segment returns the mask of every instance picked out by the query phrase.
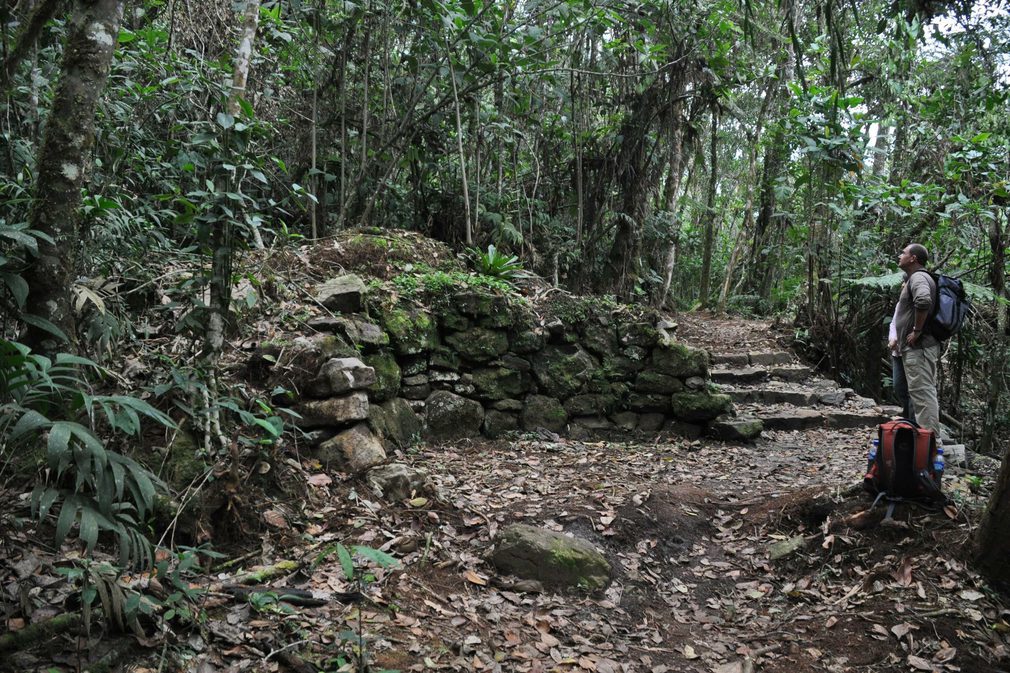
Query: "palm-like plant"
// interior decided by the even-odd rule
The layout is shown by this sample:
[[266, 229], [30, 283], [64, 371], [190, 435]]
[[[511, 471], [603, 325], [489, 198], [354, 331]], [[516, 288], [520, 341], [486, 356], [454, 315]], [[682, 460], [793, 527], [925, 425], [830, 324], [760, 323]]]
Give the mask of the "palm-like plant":
[[33, 353], [23, 344], [0, 339], [0, 452], [24, 450], [45, 443], [47, 472], [34, 489], [31, 498], [32, 514], [41, 520], [46, 518], [54, 508], [58, 511], [55, 534], [57, 544], [61, 544], [74, 532], [85, 544], [88, 555], [93, 550], [102, 531], [110, 532], [117, 537], [121, 565], [150, 566], [153, 562], [151, 544], [141, 532], [140, 525], [153, 505], [159, 481], [150, 471], [132, 459], [108, 449], [91, 429], [100, 420], [106, 421], [111, 431], [139, 435], [141, 415], [170, 427], [175, 425], [170, 418], [140, 399], [119, 395], [93, 395], [83, 373], [89, 369], [100, 373], [101, 368], [91, 360], [68, 354], [59, 354], [52, 358]]

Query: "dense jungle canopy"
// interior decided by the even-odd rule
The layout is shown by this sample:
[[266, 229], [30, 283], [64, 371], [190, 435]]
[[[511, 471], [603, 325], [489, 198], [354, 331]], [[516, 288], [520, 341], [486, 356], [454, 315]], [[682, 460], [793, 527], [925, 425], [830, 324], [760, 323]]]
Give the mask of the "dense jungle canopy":
[[[982, 453], [1002, 458], [1010, 436], [1008, 291], [1006, 281], [1010, 187], [1010, 15], [1006, 0], [639, 0], [401, 0], [4, 0], [0, 6], [0, 307], [2, 311], [0, 374], [0, 481], [23, 484], [26, 439], [44, 429], [53, 466], [77, 465], [74, 489], [38, 486], [31, 507], [42, 518], [59, 502], [58, 540], [74, 528], [91, 552], [102, 532], [115, 534], [127, 560], [148, 549], [137, 528], [155, 489], [141, 464], [104, 450], [103, 431], [139, 434], [140, 418], [171, 426], [185, 415], [204, 416], [204, 451], [236, 458], [229, 425], [283, 426], [261, 403], [234, 403], [219, 356], [266, 289], [266, 280], [238, 259], [332, 237], [352, 228], [416, 231], [473, 257], [492, 245], [558, 290], [672, 312], [697, 310], [784, 318], [807, 356], [863, 394], [881, 399], [889, 394], [883, 338], [901, 280], [895, 257], [912, 240], [929, 248], [932, 266], [964, 280], [974, 306], [969, 324], [945, 351], [939, 394], [944, 415]], [[173, 312], [173, 330], [191, 341], [185, 358], [162, 357], [159, 383], [126, 391], [124, 349], [152, 333], [145, 311]], [[1000, 574], [1010, 519], [1010, 463], [1004, 465], [982, 532], [982, 564]], [[171, 385], [186, 389], [192, 403], [165, 411], [155, 399]], [[114, 502], [132, 502], [134, 514], [111, 514]]]

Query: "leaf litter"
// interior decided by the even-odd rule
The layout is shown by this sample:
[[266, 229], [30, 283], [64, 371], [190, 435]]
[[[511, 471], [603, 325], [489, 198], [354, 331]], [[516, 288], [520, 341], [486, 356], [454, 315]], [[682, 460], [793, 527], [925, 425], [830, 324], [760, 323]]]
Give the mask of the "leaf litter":
[[[166, 670], [161, 654], [170, 642], [180, 671], [352, 671], [363, 648], [373, 670], [432, 671], [768, 672], [829, 671], [998, 671], [1010, 668], [1010, 613], [1004, 601], [966, 562], [971, 531], [992, 481], [987, 475], [980, 493], [956, 490], [956, 509], [936, 512], [899, 506], [892, 525], [881, 525], [883, 511], [867, 512], [871, 501], [857, 490], [867, 430], [770, 431], [752, 445], [661, 436], [589, 441], [530, 435], [507, 441], [467, 441], [400, 452], [395, 459], [429, 471], [434, 492], [399, 503], [381, 502], [363, 483], [306, 461], [300, 466], [307, 489], [305, 501], [265, 509], [261, 543], [247, 558], [268, 567], [286, 559], [294, 564], [261, 584], [273, 597], [300, 588], [323, 604], [300, 605], [260, 598], [242, 602], [213, 590], [234, 580], [239, 572], [219, 573], [207, 579], [199, 602], [207, 621], [159, 628], [136, 658], [135, 672]], [[513, 523], [525, 523], [585, 538], [606, 554], [613, 568], [613, 582], [600, 594], [556, 593], [531, 580], [502, 576], [486, 561], [500, 530]], [[60, 612], [72, 597], [56, 569], [58, 557], [22, 534], [3, 541], [0, 577], [7, 603], [29, 594], [33, 619]], [[351, 578], [333, 547], [363, 545], [394, 555], [400, 565], [389, 569], [356, 554]], [[746, 334], [735, 320], [722, 349], [769, 347], [767, 325], [755, 323]], [[770, 560], [770, 547], [792, 540], [797, 546], [776, 561]], [[24, 628], [24, 617], [8, 609], [7, 631]], [[34, 651], [36, 668], [59, 660]], [[686, 328], [718, 337], [720, 325]]]

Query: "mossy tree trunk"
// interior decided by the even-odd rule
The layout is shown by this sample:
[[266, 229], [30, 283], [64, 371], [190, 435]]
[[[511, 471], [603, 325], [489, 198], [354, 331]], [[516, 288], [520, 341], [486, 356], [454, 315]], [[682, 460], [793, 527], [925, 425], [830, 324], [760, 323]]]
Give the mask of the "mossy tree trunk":
[[[79, 237], [81, 194], [89, 167], [95, 132], [95, 112], [102, 92], [107, 82], [123, 14], [124, 0], [78, 0], [74, 4], [65, 47], [62, 71], [51, 109], [39, 157], [35, 192], [29, 218], [31, 228], [43, 234], [35, 261], [24, 276], [29, 286], [27, 305], [31, 313], [53, 324], [73, 341], [75, 328], [71, 306], [71, 285], [76, 274], [77, 252], [80, 247]], [[29, 327], [24, 339], [27, 344], [42, 352], [54, 352], [60, 344], [50, 331], [34, 324]]]
[[1010, 582], [1010, 564], [1006, 563], [1010, 555], [1010, 537], [1006, 533], [1010, 528], [1010, 454], [1005, 453], [997, 482], [983, 517], [975, 538], [976, 546], [975, 560], [981, 570], [992, 578], [1005, 582]]

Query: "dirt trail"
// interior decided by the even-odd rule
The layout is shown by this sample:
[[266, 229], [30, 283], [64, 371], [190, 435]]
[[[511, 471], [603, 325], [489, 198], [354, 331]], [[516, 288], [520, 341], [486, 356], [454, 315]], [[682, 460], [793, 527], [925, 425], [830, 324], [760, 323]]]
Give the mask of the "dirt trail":
[[[882, 509], [866, 514], [871, 501], [857, 490], [869, 429], [814, 429], [768, 432], [752, 445], [667, 437], [621, 437], [579, 442], [547, 435], [498, 442], [476, 441], [420, 448], [397, 459], [429, 471], [436, 494], [396, 505], [377, 502], [362, 483], [328, 480], [294, 467], [292, 475], [309, 480], [314, 497], [300, 512], [282, 509], [256, 558], [266, 563], [284, 558], [300, 561], [303, 569], [270, 585], [302, 587], [328, 599], [318, 607], [205, 601], [210, 620], [182, 642], [191, 651], [186, 671], [352, 671], [361, 634], [372, 669], [471, 671], [687, 671], [723, 673], [829, 671], [997, 671], [1010, 669], [1007, 634], [1010, 611], [965, 563], [965, 548], [983, 496], [968, 491], [963, 475], [949, 479], [954, 505], [945, 511], [898, 508], [893, 520], [881, 524]], [[555, 594], [498, 574], [485, 560], [500, 528], [520, 521], [586, 538], [607, 554], [615, 573], [610, 587], [601, 595]], [[724, 353], [781, 350], [782, 345], [766, 323], [682, 316], [679, 337]], [[337, 541], [383, 549], [401, 560], [398, 570], [374, 568], [362, 601], [345, 603], [342, 594], [352, 590], [331, 547]], [[773, 562], [773, 545], [791, 542], [801, 546]], [[153, 654], [139, 671], [157, 671], [159, 657]]]

